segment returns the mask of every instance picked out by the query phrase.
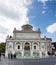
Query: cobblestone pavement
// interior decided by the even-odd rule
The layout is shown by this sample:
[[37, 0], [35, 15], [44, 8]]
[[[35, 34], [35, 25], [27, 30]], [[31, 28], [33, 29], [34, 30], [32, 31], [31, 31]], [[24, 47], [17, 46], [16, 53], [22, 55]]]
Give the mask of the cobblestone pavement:
[[52, 58], [54, 57], [48, 58], [43, 59], [45, 58], [42, 59], [14, 59], [10, 60], [12, 59], [7, 59], [2, 56], [0, 63], [0, 65], [56, 65], [56, 57]]

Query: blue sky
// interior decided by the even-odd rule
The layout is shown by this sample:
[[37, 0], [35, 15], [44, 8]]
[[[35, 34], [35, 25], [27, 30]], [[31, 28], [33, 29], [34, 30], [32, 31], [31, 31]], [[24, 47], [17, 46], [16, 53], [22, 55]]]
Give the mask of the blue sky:
[[52, 38], [52, 41], [56, 41], [56, 0], [0, 0], [0, 42], [6, 41], [5, 40], [7, 35], [10, 34], [8, 35], [13, 35], [13, 30], [15, 26], [17, 29], [21, 29], [21, 26], [25, 24], [29, 24], [33, 25], [35, 31], [36, 30], [39, 28], [40, 28], [42, 33], [41, 34], [42, 37], [45, 36]]
[[[30, 11], [28, 15], [29, 15], [30, 21], [29, 23], [34, 25], [34, 26], [37, 31], [37, 28], [40, 28], [42, 32], [41, 36], [42, 34], [42, 36], [45, 35], [48, 37], [51, 37], [53, 41], [56, 41], [56, 29], [54, 30], [50, 30], [53, 29], [55, 28], [53, 27], [56, 27], [55, 23], [56, 25], [56, 0], [51, 0], [53, 1], [47, 0], [48, 1], [42, 0], [43, 1], [39, 0], [40, 1], [34, 0], [34, 1], [31, 6], [33, 8], [30, 8]], [[51, 29], [50, 27], [51, 25]], [[53, 26], [53, 24], [54, 24], [54, 25]], [[49, 28], [50, 28], [50, 29], [49, 30]]]

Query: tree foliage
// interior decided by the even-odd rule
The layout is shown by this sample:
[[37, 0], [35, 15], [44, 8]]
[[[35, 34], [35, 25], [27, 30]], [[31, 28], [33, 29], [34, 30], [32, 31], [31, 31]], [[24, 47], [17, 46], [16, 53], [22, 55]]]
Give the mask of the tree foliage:
[[56, 42], [52, 42], [52, 44], [55, 48], [56, 51]]
[[2, 53], [5, 53], [6, 45], [6, 43], [2, 42], [0, 44], [0, 49]]

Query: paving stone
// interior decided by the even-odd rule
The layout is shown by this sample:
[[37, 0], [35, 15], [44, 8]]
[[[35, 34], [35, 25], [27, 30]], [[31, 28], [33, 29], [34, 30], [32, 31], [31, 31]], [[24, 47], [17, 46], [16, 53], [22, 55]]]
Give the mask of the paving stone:
[[0, 65], [56, 65], [56, 57], [52, 58], [54, 57], [47, 58], [37, 59], [9, 59], [5, 58], [2, 56], [1, 58]]

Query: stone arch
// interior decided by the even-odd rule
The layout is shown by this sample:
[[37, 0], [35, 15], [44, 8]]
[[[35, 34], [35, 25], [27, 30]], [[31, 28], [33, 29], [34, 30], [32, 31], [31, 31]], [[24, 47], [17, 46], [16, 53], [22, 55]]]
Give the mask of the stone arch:
[[16, 42], [16, 49], [20, 49], [21, 47], [21, 42]]
[[33, 44], [39, 45], [39, 42], [33, 42]]
[[20, 44], [22, 42], [16, 42], [16, 44]]
[[31, 55], [31, 51], [29, 50], [31, 50], [30, 46], [31, 48], [31, 43], [29, 42], [24, 42], [24, 57], [29, 57]]
[[[33, 47], [35, 50], [39, 49], [39, 42], [33, 42]], [[36, 47], [36, 48], [35, 49], [35, 47]]]
[[24, 45], [24, 50], [29, 50], [30, 52], [30, 43], [28, 42], [27, 41]]
[[26, 41], [23, 43], [24, 45], [27, 44], [31, 45], [31, 43], [27, 41]]

